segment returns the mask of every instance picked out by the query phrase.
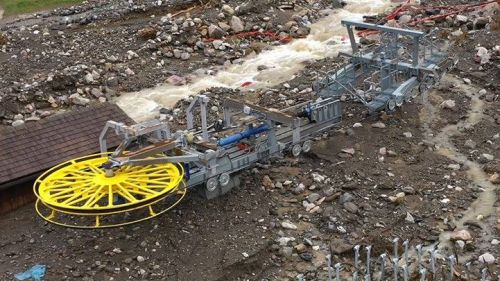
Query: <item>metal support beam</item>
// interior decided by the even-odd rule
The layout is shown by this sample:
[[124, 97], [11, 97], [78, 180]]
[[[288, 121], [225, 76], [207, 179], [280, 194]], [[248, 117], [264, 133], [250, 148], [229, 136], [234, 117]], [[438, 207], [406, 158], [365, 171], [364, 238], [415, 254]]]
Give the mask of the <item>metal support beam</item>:
[[349, 37], [352, 50], [353, 55], [354, 54], [358, 52], [358, 47], [355, 38], [353, 30], [351, 26], [347, 26], [347, 29]]
[[239, 101], [232, 99], [226, 99], [224, 102], [224, 108], [234, 109], [243, 112], [244, 108], [247, 107], [254, 111], [253, 112], [258, 114], [267, 119], [283, 124], [293, 124], [293, 117], [289, 115], [279, 111], [266, 108], [247, 102]]
[[390, 27], [386, 26], [367, 23], [356, 21], [343, 20], [342, 19], [341, 24], [345, 26], [350, 30], [351, 26], [374, 30], [379, 30], [377, 31], [393, 33], [415, 37], [420, 37], [424, 35], [426, 33], [422, 32], [413, 30], [398, 28]]

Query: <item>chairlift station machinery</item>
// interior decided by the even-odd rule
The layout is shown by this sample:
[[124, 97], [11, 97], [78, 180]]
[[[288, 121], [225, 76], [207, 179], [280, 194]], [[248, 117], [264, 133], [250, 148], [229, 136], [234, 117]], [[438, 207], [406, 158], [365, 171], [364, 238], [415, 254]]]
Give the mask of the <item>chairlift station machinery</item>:
[[[452, 65], [446, 54], [437, 50], [425, 37], [423, 32], [351, 21], [341, 21], [347, 27], [353, 54], [342, 54], [350, 57], [350, 62], [340, 69], [327, 75], [312, 86], [319, 98], [281, 110], [271, 109], [227, 98], [223, 104], [223, 119], [209, 126], [207, 119], [208, 97], [203, 95], [195, 96], [186, 111], [187, 126], [185, 130], [172, 132], [167, 122], [152, 120], [130, 126], [112, 121], [107, 122], [99, 138], [101, 153], [67, 161], [48, 170], [37, 179], [34, 185], [34, 191], [37, 197], [36, 212], [48, 222], [70, 227], [87, 228], [114, 227], [142, 221], [156, 216], [172, 208], [182, 200], [189, 189], [198, 189], [209, 199], [223, 195], [239, 184], [239, 172], [246, 170], [258, 162], [289, 152], [295, 157], [310, 150], [313, 138], [340, 124], [342, 117], [340, 97], [347, 94], [365, 105], [371, 113], [382, 110], [393, 111], [399, 106], [429, 89]], [[354, 36], [354, 27], [372, 30], [380, 34], [380, 43], [364, 50], [359, 49]], [[120, 145], [112, 152], [108, 152], [107, 139], [109, 132], [113, 132], [122, 139]], [[195, 119], [199, 113], [199, 127], [195, 126]], [[367, 96], [373, 97], [369, 102]]]

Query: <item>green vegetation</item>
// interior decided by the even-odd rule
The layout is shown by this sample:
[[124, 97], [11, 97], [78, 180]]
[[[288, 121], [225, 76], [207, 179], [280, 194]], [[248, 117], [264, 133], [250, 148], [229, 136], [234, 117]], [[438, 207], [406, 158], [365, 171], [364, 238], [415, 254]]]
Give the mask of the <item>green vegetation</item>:
[[81, 0], [0, 0], [0, 7], [5, 10], [5, 16], [11, 15], [27, 13], [55, 8], [61, 6], [65, 6], [80, 3], [83, 1]]

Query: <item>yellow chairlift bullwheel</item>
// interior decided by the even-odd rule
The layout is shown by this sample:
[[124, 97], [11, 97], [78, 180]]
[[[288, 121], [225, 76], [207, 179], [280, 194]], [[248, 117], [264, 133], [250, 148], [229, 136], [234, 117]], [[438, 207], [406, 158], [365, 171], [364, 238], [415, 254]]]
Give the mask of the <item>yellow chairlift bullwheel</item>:
[[121, 226], [146, 220], [168, 211], [180, 202], [186, 194], [186, 189], [183, 183], [184, 171], [181, 165], [168, 163], [139, 166], [122, 166], [107, 172], [102, 166], [109, 160], [107, 155], [97, 154], [71, 160], [56, 166], [41, 175], [34, 184], [34, 191], [38, 199], [36, 205], [37, 213], [44, 219], [52, 223], [69, 227], [82, 228], [97, 228]]

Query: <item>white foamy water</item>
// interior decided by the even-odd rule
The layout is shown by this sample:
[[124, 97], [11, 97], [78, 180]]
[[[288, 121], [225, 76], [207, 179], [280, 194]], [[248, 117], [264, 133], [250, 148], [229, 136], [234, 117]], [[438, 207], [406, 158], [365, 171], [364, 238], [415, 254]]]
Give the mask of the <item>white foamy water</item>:
[[[135, 92], [124, 93], [116, 99], [116, 103], [132, 118], [138, 123], [155, 117], [161, 107], [171, 107], [179, 100], [211, 87], [218, 87], [237, 88], [247, 81], [253, 83], [244, 89], [253, 89], [270, 87], [288, 80], [296, 73], [304, 67], [303, 62], [311, 60], [316, 60], [337, 55], [339, 51], [348, 51], [350, 47], [345, 28], [340, 23], [342, 19], [361, 20], [363, 15], [376, 14], [382, 12], [390, 6], [390, 0], [350, 0], [344, 9], [335, 10], [328, 16], [311, 25], [311, 32], [306, 38], [293, 40], [290, 44], [278, 46], [270, 50], [264, 51], [252, 58], [246, 58], [242, 64], [232, 65], [212, 76], [207, 75], [196, 77], [193, 82], [187, 85], [177, 86], [165, 84]], [[259, 65], [266, 65], [268, 69], [261, 71], [256, 70]]]

